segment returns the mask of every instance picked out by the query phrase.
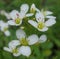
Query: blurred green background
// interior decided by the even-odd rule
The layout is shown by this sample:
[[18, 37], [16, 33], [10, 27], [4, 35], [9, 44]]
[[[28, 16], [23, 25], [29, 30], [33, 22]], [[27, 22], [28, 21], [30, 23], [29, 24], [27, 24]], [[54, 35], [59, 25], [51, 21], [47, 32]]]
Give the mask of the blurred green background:
[[[17, 28], [18, 30], [19, 27], [10, 26], [9, 31], [10, 29], [11, 35], [10, 37], [6, 37], [3, 33], [3, 32], [0, 31], [0, 59], [60, 59], [60, 0], [0, 0], [0, 10], [7, 10], [5, 11], [9, 12], [14, 9], [19, 10], [20, 10], [21, 3], [22, 4], [26, 3], [29, 4], [30, 7], [32, 3], [35, 3], [36, 7], [40, 9], [43, 8], [44, 8], [53, 12], [54, 14], [52, 15], [56, 16], [56, 24], [54, 26], [50, 27], [48, 31], [43, 33], [44, 32], [40, 32], [38, 31], [30, 25], [25, 21], [26, 22], [21, 25], [26, 27], [24, 28], [26, 29], [24, 29], [27, 34], [27, 35], [36, 34], [39, 36], [42, 34], [46, 34], [48, 38], [48, 40], [44, 43], [43, 43], [38, 46], [39, 45], [31, 46], [32, 51], [33, 51], [31, 56], [28, 58], [27, 58], [23, 56], [15, 57], [11, 54], [10, 53], [3, 50], [3, 47], [8, 45], [8, 43], [12, 40], [17, 39], [15, 33]], [[7, 21], [5, 16], [0, 15], [0, 19], [1, 19], [5, 21]], [[29, 28], [31, 29], [28, 29]]]

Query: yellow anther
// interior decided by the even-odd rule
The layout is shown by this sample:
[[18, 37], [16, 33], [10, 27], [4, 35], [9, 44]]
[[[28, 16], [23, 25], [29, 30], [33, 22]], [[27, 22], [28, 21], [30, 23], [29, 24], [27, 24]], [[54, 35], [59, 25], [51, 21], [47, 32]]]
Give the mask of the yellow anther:
[[5, 26], [4, 31], [7, 31], [9, 29], [6, 27]]
[[16, 24], [19, 24], [20, 22], [20, 18], [18, 18], [15, 20]]
[[31, 8], [30, 11], [31, 13], [35, 13], [35, 9]]
[[17, 54], [18, 53], [18, 49], [16, 48], [12, 50], [12, 52]]
[[44, 23], [43, 22], [39, 22], [38, 24], [38, 28], [41, 29], [43, 29], [44, 25]]
[[26, 39], [24, 38], [23, 37], [20, 41], [21, 44], [25, 46], [29, 44], [28, 43]]

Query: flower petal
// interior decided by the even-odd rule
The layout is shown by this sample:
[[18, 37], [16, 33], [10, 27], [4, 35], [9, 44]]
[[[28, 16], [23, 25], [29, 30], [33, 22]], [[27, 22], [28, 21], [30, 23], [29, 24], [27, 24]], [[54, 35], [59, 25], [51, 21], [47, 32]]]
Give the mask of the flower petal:
[[36, 28], [37, 28], [37, 24], [38, 25], [36, 21], [30, 20], [27, 22], [29, 23]]
[[8, 23], [10, 25], [16, 25], [14, 21], [13, 20], [9, 20]]
[[45, 24], [47, 26], [51, 26], [55, 24], [56, 22], [56, 20], [54, 19], [50, 19], [46, 21]]
[[35, 9], [36, 8], [34, 2], [31, 6], [31, 9]]
[[8, 23], [5, 22], [1, 20], [0, 23], [0, 30], [4, 32], [4, 29], [7, 28], [8, 28]]
[[39, 43], [43, 43], [47, 40], [47, 36], [45, 35], [41, 35], [39, 39]]
[[21, 54], [25, 56], [29, 57], [31, 53], [31, 50], [29, 46], [21, 46], [20, 49]]
[[6, 16], [7, 19], [11, 19], [10, 18], [9, 12], [8, 14], [5, 10], [1, 10], [1, 14], [5, 16]]
[[35, 11], [39, 12], [41, 11], [37, 8], [36, 7], [34, 3], [31, 5], [30, 11], [34, 12]]
[[11, 49], [10, 49], [6, 47], [2, 48], [6, 51], [11, 52]]
[[27, 13], [29, 8], [28, 4], [25, 4], [21, 5], [20, 9], [21, 7], [21, 11], [24, 11], [22, 12]]
[[32, 45], [38, 42], [38, 36], [34, 34], [30, 36], [27, 38], [27, 40], [29, 45]]
[[46, 16], [46, 18], [52, 19], [56, 19], [56, 17], [52, 16]]
[[48, 27], [44, 27], [43, 29], [37, 29], [40, 31], [44, 32], [48, 30]]
[[36, 10], [36, 11], [40, 13], [40, 11], [37, 7]]
[[44, 23], [44, 16], [40, 11], [39, 13], [37, 12], [35, 16], [36, 17], [36, 21], [39, 22], [43, 21]]
[[49, 15], [54, 14], [50, 11], [45, 11], [45, 15]]
[[26, 14], [26, 18], [27, 17], [33, 16], [33, 13], [28, 13], [30, 14]]
[[12, 10], [14, 11], [11, 11], [10, 16], [14, 21], [17, 17], [17, 13], [19, 16], [19, 12], [17, 10]]
[[3, 33], [7, 36], [10, 36], [10, 32], [8, 30]]
[[25, 15], [24, 11], [21, 11], [19, 15], [21, 20], [22, 19], [26, 16]]
[[19, 29], [16, 31], [16, 35], [18, 39], [25, 38], [26, 36], [25, 32], [23, 30]]
[[0, 26], [2, 26], [4, 22], [1, 20], [0, 21]]
[[19, 40], [12, 40], [9, 44], [9, 48], [14, 48], [19, 45], [20, 45], [20, 44]]

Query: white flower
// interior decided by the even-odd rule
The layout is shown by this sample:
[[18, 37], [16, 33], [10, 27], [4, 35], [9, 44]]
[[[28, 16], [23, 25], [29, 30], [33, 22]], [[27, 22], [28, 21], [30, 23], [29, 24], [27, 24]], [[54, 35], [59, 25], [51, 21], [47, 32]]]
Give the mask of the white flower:
[[[32, 53], [31, 52], [30, 50], [31, 50], [29, 46], [27, 45], [32, 45], [37, 43], [38, 41], [38, 36], [34, 34], [29, 36], [30, 37], [27, 37], [25, 32], [22, 30], [20, 29], [16, 31], [16, 35], [19, 40], [21, 45], [22, 45], [21, 49], [20, 49], [22, 53], [22, 55], [27, 56], [28, 56]], [[24, 48], [24, 49], [23, 50], [23, 48]], [[24, 52], [25, 52], [25, 53], [24, 54]]]
[[0, 31], [1, 29], [2, 33], [3, 31], [6, 36], [10, 36], [10, 33], [8, 29], [9, 26], [8, 23], [4, 22], [1, 20], [0, 21]]
[[31, 13], [35, 13], [36, 11], [39, 12], [40, 12], [39, 9], [37, 9], [34, 3], [31, 5], [30, 11]]
[[10, 20], [9, 19], [8, 24], [18, 26], [22, 24], [22, 22], [23, 18], [32, 16], [33, 14], [32, 13], [28, 13], [27, 15], [27, 13], [29, 9], [29, 8], [28, 4], [24, 4], [19, 8], [21, 9], [19, 13], [17, 10], [10, 11], [12, 12], [8, 14], [10, 15], [8, 16], [10, 16], [12, 20]]
[[6, 47], [2, 48], [6, 51], [10, 52], [11, 53], [15, 56], [17, 57], [17, 56], [21, 55], [20, 50], [20, 49], [16, 47], [21, 44], [19, 42], [18, 40], [15, 40], [11, 41], [8, 45], [8, 47]]
[[25, 32], [22, 30], [20, 29], [16, 31], [16, 35], [18, 39], [19, 39], [21, 44], [24, 45], [32, 45], [38, 42], [38, 36], [35, 34], [31, 35], [28, 37], [27, 37]]
[[31, 53], [31, 48], [28, 46], [21, 46], [20, 49], [21, 54], [25, 56], [29, 57]]
[[24, 16], [24, 14], [20, 13], [16, 10], [14, 10], [9, 14], [12, 20], [9, 20], [8, 23], [9, 25], [13, 25], [17, 26], [21, 24], [22, 22], [22, 20]]
[[55, 18], [51, 18], [45, 21], [44, 15], [41, 13], [36, 13], [35, 18], [36, 16], [36, 21], [30, 20], [28, 21], [29, 23], [40, 31], [44, 31], [43, 32], [48, 30], [48, 26], [49, 27], [55, 24], [56, 22]]

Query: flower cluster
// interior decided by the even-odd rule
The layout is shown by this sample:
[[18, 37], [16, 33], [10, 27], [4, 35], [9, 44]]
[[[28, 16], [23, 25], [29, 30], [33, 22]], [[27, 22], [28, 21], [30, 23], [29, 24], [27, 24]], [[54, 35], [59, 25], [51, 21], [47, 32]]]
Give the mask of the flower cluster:
[[[22, 6], [21, 4], [20, 11], [14, 10], [13, 9], [10, 13], [4, 12], [6, 11], [1, 11], [1, 14], [7, 16], [5, 17], [9, 20], [6, 22], [5, 22], [1, 20], [0, 21], [0, 31], [1, 29], [2, 33], [3, 31], [6, 36], [10, 36], [10, 31], [8, 29], [9, 26], [20, 26], [24, 23], [22, 23], [25, 19], [25, 18], [29, 19], [27, 20], [28, 24], [30, 24], [34, 27], [39, 31], [44, 32], [48, 30], [48, 28], [56, 23], [56, 19], [55, 21], [56, 17], [52, 16], [53, 13], [51, 11], [47, 11], [42, 9], [43, 10], [38, 10], [40, 9], [36, 8], [35, 4], [32, 4], [30, 8], [29, 9], [29, 5], [27, 4], [23, 4]], [[39, 37], [38, 36], [37, 34], [33, 34], [29, 36], [28, 37], [23, 29], [23, 27], [20, 27], [20, 29], [16, 30], [16, 36], [18, 40], [11, 40], [13, 41], [9, 42], [8, 47], [4, 47], [4, 50], [9, 52], [13, 54], [14, 56], [18, 56], [22, 55], [27, 56], [27, 57], [31, 55], [32, 51], [31, 52], [31, 47], [29, 46], [34, 45], [37, 43], [43, 43], [47, 40], [47, 36], [44, 34]], [[32, 19], [29, 18], [32, 17]], [[30, 11], [29, 13], [27, 12]], [[34, 17], [34, 21], [33, 19]]]

